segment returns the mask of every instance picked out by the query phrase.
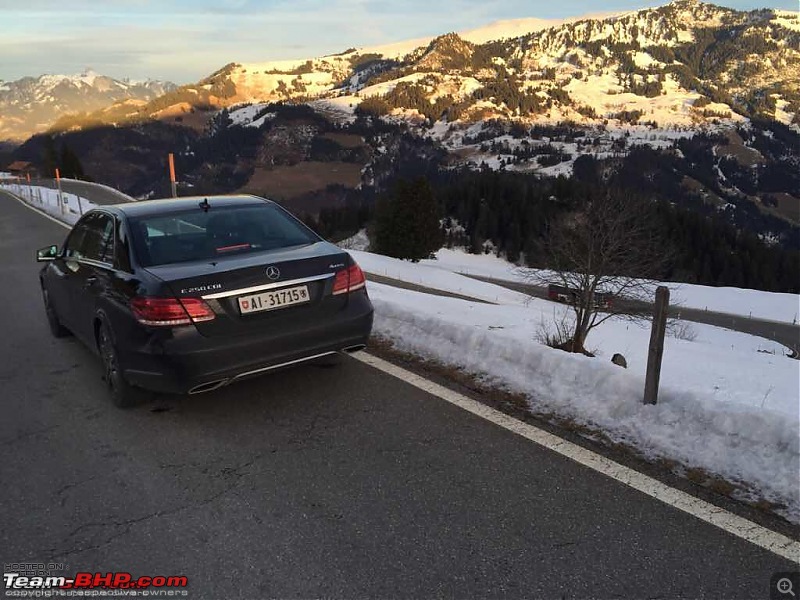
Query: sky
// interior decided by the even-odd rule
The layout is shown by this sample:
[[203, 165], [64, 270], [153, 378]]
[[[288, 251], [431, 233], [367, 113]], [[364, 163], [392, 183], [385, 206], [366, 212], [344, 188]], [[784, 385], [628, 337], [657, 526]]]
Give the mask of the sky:
[[[179, 84], [195, 82], [230, 62], [252, 62], [313, 57], [340, 52], [350, 47], [369, 46], [471, 29], [502, 19], [533, 17], [558, 19], [592, 13], [625, 11], [663, 4], [658, 0], [611, 0], [604, 2], [581, 0], [561, 0], [555, 3], [538, 0], [135, 0], [24, 0], [0, 0], [0, 80], [11, 81], [24, 77], [45, 74], [78, 74], [88, 69], [117, 78], [169, 80]], [[797, 11], [798, 0], [772, 0], [767, 4], [746, 0], [719, 0], [716, 4], [742, 10], [766, 7]]]

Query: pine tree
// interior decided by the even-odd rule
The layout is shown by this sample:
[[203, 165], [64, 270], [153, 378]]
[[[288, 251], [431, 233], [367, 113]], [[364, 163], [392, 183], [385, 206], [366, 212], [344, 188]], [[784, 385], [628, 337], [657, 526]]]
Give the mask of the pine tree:
[[59, 160], [58, 155], [53, 138], [48, 135], [44, 137], [43, 160], [43, 169], [45, 174], [50, 177], [55, 177], [55, 170], [59, 165]]
[[81, 162], [75, 153], [65, 144], [63, 144], [61, 153], [60, 162], [61, 176], [74, 179], [84, 179], [85, 177], [84, 171]]
[[397, 183], [391, 197], [379, 204], [374, 231], [374, 242], [378, 252], [390, 256], [417, 261], [428, 256], [442, 246], [442, 233], [440, 227], [438, 206], [434, 198], [432, 190], [427, 180], [421, 178], [410, 182], [402, 180]]

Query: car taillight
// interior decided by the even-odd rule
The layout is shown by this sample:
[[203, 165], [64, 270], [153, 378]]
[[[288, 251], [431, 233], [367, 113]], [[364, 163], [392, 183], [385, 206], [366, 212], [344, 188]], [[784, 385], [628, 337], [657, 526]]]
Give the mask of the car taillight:
[[134, 315], [141, 324], [152, 326], [172, 326], [190, 324], [194, 322], [199, 322], [213, 320], [216, 315], [202, 298], [170, 298], [136, 297], [131, 302], [131, 308]]
[[333, 286], [333, 295], [348, 293], [363, 288], [366, 284], [366, 280], [363, 272], [357, 264], [354, 264], [348, 268], [337, 272], [335, 278]]

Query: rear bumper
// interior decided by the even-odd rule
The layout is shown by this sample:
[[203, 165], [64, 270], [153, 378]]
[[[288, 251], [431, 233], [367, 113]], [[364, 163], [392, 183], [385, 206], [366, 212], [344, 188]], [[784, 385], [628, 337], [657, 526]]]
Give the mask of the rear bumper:
[[319, 356], [366, 345], [372, 328], [373, 308], [366, 294], [356, 293], [350, 297], [346, 306], [331, 319], [281, 335], [240, 336], [221, 338], [204, 337], [192, 326], [172, 329], [169, 336], [164, 336], [164, 332], [156, 332], [146, 342], [131, 349], [123, 358], [123, 367], [126, 379], [132, 384], [156, 392], [185, 394], [201, 386], [205, 392], [215, 388], [215, 381], [222, 385], [247, 377], [266, 373], [273, 369], [300, 363]]

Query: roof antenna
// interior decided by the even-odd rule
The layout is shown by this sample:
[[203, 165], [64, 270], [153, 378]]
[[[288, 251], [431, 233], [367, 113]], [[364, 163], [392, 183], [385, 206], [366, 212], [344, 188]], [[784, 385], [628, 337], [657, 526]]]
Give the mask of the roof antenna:
[[210, 208], [211, 207], [209, 203], [207, 198], [205, 198], [199, 203], [199, 207], [205, 212], [207, 212]]

